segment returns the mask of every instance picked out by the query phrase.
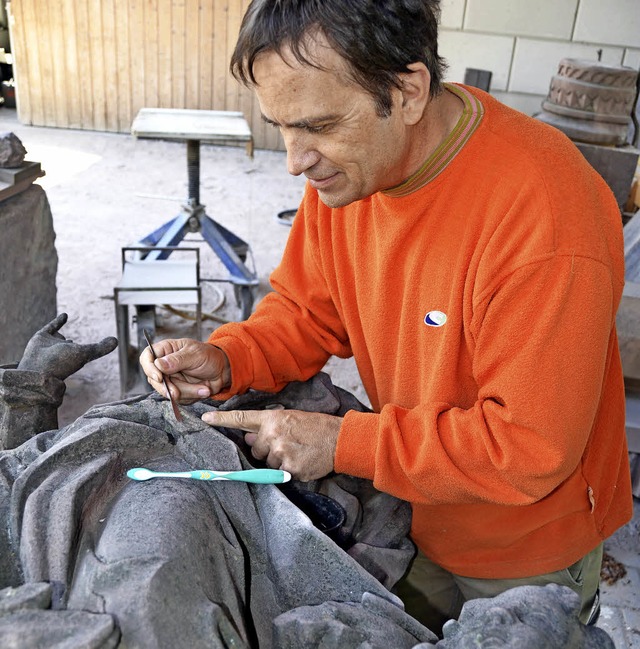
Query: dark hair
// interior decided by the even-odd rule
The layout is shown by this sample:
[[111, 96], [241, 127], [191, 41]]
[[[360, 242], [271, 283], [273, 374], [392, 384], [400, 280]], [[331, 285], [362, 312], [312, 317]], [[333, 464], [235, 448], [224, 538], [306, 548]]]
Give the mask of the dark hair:
[[398, 74], [408, 71], [407, 65], [417, 62], [423, 62], [431, 74], [430, 95], [435, 96], [442, 91], [442, 77], [447, 65], [437, 52], [437, 33], [440, 10], [438, 0], [252, 0], [243, 19], [237, 43], [231, 59], [230, 70], [236, 79], [246, 85], [256, 85], [253, 69], [258, 54], [271, 51], [280, 52], [288, 46], [299, 63], [321, 67], [311, 59], [307, 51], [308, 37], [317, 31], [324, 35], [330, 44], [348, 63], [353, 80], [373, 96], [378, 113], [382, 116], [389, 116], [392, 105], [390, 89], [402, 87]]

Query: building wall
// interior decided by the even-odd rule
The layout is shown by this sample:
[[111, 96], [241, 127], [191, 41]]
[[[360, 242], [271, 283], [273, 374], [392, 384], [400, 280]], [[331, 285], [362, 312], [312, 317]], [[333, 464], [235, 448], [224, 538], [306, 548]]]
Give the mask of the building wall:
[[551, 78], [557, 71], [559, 61], [566, 57], [596, 60], [601, 49], [601, 62], [640, 68], [640, 0], [505, 0], [442, 0], [440, 40], [440, 54], [447, 59], [449, 66], [446, 80], [463, 82], [466, 68], [486, 69], [492, 72], [491, 92], [505, 101], [527, 112], [539, 110], [541, 97], [546, 96]]
[[[25, 124], [126, 132], [141, 107], [167, 107], [242, 111], [248, 120], [258, 148], [283, 148], [277, 132], [263, 123], [253, 93], [240, 87], [228, 74], [229, 59], [248, 0], [11, 0], [8, 5], [19, 119]], [[568, 56], [595, 59], [601, 49], [603, 62], [640, 67], [640, 0], [442, 0], [440, 52], [450, 62], [446, 80], [463, 81], [466, 67], [492, 70], [492, 93], [527, 113], [536, 112], [561, 59]]]
[[250, 124], [257, 147], [274, 148], [280, 146], [277, 132], [263, 123], [253, 93], [242, 88], [228, 73], [229, 61], [248, 0], [12, 0], [7, 4], [16, 84], [18, 118], [23, 124], [107, 131], [129, 132], [133, 120], [141, 107], [205, 109], [242, 111]]

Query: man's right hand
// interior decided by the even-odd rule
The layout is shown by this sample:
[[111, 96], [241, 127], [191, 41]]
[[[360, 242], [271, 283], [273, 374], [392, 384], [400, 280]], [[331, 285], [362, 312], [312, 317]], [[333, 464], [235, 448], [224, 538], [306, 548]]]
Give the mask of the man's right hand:
[[222, 350], [210, 344], [187, 338], [180, 339], [168, 339], [155, 342], [153, 348], [157, 358], [154, 363], [150, 349], [146, 347], [140, 357], [140, 364], [151, 386], [161, 394], [165, 395], [166, 391], [163, 384], [163, 374], [170, 378], [169, 385], [173, 397], [181, 403], [189, 403], [212, 396], [229, 387], [231, 383], [231, 373], [228, 358]]

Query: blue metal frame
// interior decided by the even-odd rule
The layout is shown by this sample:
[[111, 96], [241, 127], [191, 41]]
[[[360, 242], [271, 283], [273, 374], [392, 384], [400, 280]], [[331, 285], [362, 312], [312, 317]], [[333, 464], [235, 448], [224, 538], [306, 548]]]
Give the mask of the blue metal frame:
[[[208, 216], [199, 201], [199, 158], [200, 140], [187, 140], [187, 164], [189, 187], [189, 198], [181, 213], [141, 239], [138, 245], [162, 248], [177, 246], [184, 238], [187, 233], [199, 231], [204, 239], [220, 259], [230, 274], [228, 281], [237, 286], [257, 286], [259, 282], [256, 273], [247, 268], [243, 260], [249, 251], [249, 245], [239, 237]], [[166, 259], [172, 254], [170, 250], [153, 250], [145, 255], [144, 259], [154, 260], [159, 259]]]

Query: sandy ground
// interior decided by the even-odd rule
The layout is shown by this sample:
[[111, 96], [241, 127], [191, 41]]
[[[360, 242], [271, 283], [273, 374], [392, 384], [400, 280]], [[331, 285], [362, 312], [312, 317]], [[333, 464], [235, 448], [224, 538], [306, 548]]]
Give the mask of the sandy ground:
[[[0, 107], [0, 132], [12, 131], [23, 141], [29, 160], [40, 161], [47, 175], [38, 181], [46, 190], [53, 216], [58, 256], [57, 296], [58, 312], [68, 312], [69, 320], [61, 333], [78, 342], [93, 342], [116, 333], [113, 291], [121, 276], [121, 248], [134, 243], [179, 213], [187, 194], [186, 145], [181, 142], [139, 139], [123, 134], [22, 126], [17, 120], [15, 110]], [[284, 152], [256, 151], [252, 160], [243, 148], [201, 145], [200, 198], [210, 216], [250, 244], [260, 281], [258, 300], [269, 290], [268, 277], [279, 261], [290, 229], [276, 218], [279, 212], [296, 207], [303, 193], [304, 179], [289, 176]], [[60, 426], [70, 422], [94, 404], [120, 399], [119, 365], [116, 351], [92, 363], [67, 380], [67, 392], [59, 414]], [[239, 318], [230, 284], [203, 284], [203, 311], [228, 319]], [[326, 369], [337, 383], [366, 401], [353, 361], [331, 360]], [[157, 338], [195, 336], [194, 322], [158, 309]], [[227, 278], [227, 271], [205, 243], [195, 242], [201, 248], [203, 277]], [[220, 323], [208, 319], [203, 324], [203, 338]], [[214, 311], [221, 298], [215, 287], [222, 288], [226, 303]]]

